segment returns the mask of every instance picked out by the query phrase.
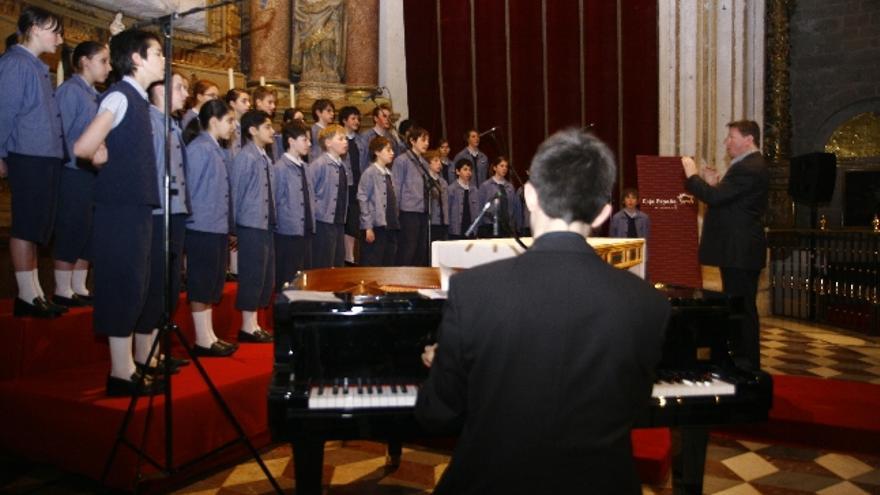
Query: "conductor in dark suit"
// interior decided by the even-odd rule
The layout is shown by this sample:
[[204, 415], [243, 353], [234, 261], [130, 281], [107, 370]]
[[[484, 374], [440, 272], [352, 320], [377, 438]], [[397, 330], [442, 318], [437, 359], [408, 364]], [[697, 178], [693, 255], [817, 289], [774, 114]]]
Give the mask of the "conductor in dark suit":
[[742, 120], [727, 124], [728, 134], [724, 142], [728, 153], [732, 160], [724, 177], [719, 182], [711, 172], [702, 179], [692, 157], [682, 157], [682, 164], [687, 177], [686, 189], [709, 206], [704, 218], [699, 254], [700, 264], [720, 267], [724, 293], [743, 297], [745, 316], [740, 340], [734, 343], [734, 356], [738, 364], [755, 369], [760, 369], [759, 327], [756, 299], [760, 271], [765, 267], [766, 243], [763, 220], [768, 204], [769, 173], [759, 148], [760, 130], [756, 121]]
[[[768, 200], [769, 174], [758, 145], [760, 141], [760, 130], [756, 121], [740, 120], [727, 124], [728, 134], [724, 142], [728, 154], [732, 159], [726, 173], [720, 181], [712, 169], [704, 169], [702, 178], [692, 157], [681, 157], [686, 179], [685, 188], [708, 206], [704, 219], [699, 254], [700, 264], [720, 267], [723, 293], [742, 297], [745, 315], [740, 332], [730, 343], [737, 366], [760, 370], [759, 324], [756, 303], [759, 274], [765, 263], [766, 243], [763, 222]], [[701, 494], [706, 451], [710, 432], [704, 427], [683, 427], [673, 433], [673, 486], [675, 495]]]
[[524, 192], [536, 241], [524, 255], [473, 268], [452, 277], [437, 346], [428, 346], [422, 360], [432, 369], [419, 394], [415, 413], [420, 423], [432, 430], [461, 431], [452, 459], [437, 486], [435, 494], [536, 493], [641, 493], [632, 457], [630, 431], [635, 416], [648, 405], [670, 308], [666, 298], [632, 273], [612, 267], [596, 255], [584, 239], [610, 216], [610, 193], [616, 175], [612, 154], [600, 140], [576, 129], [555, 134], [538, 147]]

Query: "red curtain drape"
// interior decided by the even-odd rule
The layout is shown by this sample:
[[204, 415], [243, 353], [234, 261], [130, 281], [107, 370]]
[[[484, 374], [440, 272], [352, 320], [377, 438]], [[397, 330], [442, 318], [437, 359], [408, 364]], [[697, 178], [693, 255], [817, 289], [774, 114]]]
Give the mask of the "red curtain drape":
[[[441, 136], [449, 139], [453, 154], [464, 146], [463, 133], [472, 126], [482, 130], [497, 126], [500, 130], [496, 140], [487, 135], [481, 146], [491, 157], [506, 151], [521, 174], [526, 170], [537, 146], [547, 135], [567, 126], [591, 127], [619, 157], [621, 186], [636, 186], [635, 154], [657, 154], [657, 0], [442, 0], [420, 1], [404, 1], [409, 110], [411, 117], [430, 131], [433, 147]], [[445, 128], [441, 116], [440, 76], [444, 103]]]

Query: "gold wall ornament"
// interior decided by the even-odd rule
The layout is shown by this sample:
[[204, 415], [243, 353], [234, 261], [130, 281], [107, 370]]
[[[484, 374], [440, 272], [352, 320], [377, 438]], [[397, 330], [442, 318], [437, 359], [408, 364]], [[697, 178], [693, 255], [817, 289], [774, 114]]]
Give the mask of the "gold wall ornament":
[[866, 112], [857, 115], [840, 125], [832, 134], [825, 146], [825, 152], [836, 154], [838, 158], [853, 158], [880, 157], [880, 113]]
[[791, 209], [791, 199], [787, 193], [791, 152], [790, 52], [791, 51], [790, 22], [795, 6], [794, 0], [771, 0], [766, 3], [765, 18], [765, 108], [762, 151], [770, 169], [770, 180], [769, 203], [765, 221], [769, 226], [792, 226], [794, 219]]
[[[228, 67], [239, 67], [240, 61], [241, 27], [241, 14], [237, 5], [234, 4], [206, 12], [206, 33], [200, 33], [175, 29], [174, 34], [174, 62], [201, 67], [224, 70]], [[118, 9], [110, 10], [90, 5], [84, 0], [29, 0], [28, 3], [44, 8], [62, 17], [65, 29], [65, 43], [72, 48], [82, 41], [91, 40], [107, 41], [109, 37], [108, 27], [113, 20]], [[20, 12], [22, 2], [18, 0], [0, 0], [0, 15], [14, 24]], [[129, 27], [140, 19], [125, 17], [123, 22]], [[220, 0], [206, 0], [209, 6]]]

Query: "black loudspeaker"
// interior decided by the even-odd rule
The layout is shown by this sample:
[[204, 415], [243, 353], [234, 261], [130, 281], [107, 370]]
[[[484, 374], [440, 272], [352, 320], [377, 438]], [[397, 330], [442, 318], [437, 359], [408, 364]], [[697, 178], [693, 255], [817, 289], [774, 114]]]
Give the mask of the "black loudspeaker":
[[790, 171], [788, 193], [796, 202], [813, 205], [830, 202], [834, 191], [836, 179], [836, 155], [830, 153], [814, 152], [792, 158], [790, 162]]

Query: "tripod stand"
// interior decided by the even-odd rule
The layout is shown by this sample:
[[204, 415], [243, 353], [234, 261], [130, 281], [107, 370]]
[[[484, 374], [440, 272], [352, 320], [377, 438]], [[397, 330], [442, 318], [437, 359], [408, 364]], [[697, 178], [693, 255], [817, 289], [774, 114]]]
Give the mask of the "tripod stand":
[[[173, 24], [175, 20], [200, 12], [222, 7], [240, 0], [226, 0], [209, 6], [194, 8], [182, 13], [174, 13], [136, 24], [132, 29], [141, 28], [154, 25], [159, 27], [164, 43], [165, 70], [164, 79], [165, 100], [164, 105], [165, 166], [162, 193], [164, 198], [163, 219], [164, 285], [164, 308], [160, 326], [159, 338], [155, 339], [146, 360], [147, 368], [155, 355], [161, 341], [167, 355], [163, 361], [164, 389], [165, 454], [164, 465], [151, 457], [144, 450], [152, 417], [153, 396], [151, 394], [140, 445], [135, 444], [126, 438], [126, 432], [133, 418], [146, 372], [141, 375], [127, 409], [101, 476], [101, 483], [105, 484], [120, 446], [128, 447], [137, 454], [136, 482], [139, 481], [141, 461], [144, 460], [166, 476], [187, 468], [237, 444], [244, 444], [278, 494], [283, 492], [208, 375], [185, 336], [171, 318], [172, 298], [178, 298], [179, 294], [173, 294], [171, 282], [173, 266], [171, 259], [171, 196], [181, 191], [171, 188], [171, 145], [173, 136], [171, 123], [173, 34]], [[170, 349], [173, 332], [188, 354], [217, 404], [237, 434], [235, 439], [186, 464], [177, 466], [174, 462], [173, 435], [173, 412]]]

